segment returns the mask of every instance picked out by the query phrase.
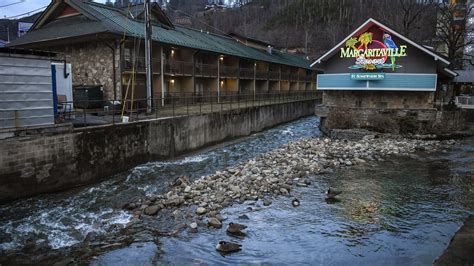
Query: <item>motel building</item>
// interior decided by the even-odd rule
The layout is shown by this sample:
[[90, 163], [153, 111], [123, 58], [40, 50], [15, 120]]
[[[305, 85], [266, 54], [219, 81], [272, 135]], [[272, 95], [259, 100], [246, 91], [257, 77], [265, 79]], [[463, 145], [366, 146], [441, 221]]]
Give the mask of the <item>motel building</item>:
[[369, 19], [334, 47], [325, 53], [312, 64], [313, 68], [322, 69], [325, 73], [317, 75], [317, 90], [324, 92], [321, 106], [316, 107], [316, 114], [321, 117], [322, 129], [328, 133], [331, 129], [337, 129], [360, 128], [395, 134], [432, 133], [457, 130], [463, 127], [463, 119], [462, 112], [448, 111], [439, 104], [444, 98], [452, 80], [457, 74], [449, 68], [450, 62], [444, 57], [436, 53], [430, 48], [417, 43], [374, 19]]

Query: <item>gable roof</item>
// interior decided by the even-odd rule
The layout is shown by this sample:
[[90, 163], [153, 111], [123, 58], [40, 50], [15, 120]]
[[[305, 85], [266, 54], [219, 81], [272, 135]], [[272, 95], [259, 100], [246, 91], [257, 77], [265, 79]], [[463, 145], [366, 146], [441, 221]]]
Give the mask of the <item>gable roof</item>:
[[[158, 3], [154, 2], [153, 1], [150, 5], [151, 12], [156, 14], [159, 22], [170, 27], [174, 27], [173, 23], [171, 21], [164, 11], [163, 11]], [[144, 9], [143, 4], [136, 4], [131, 6], [130, 7], [130, 8], [126, 7], [122, 8], [126, 11], [129, 11], [130, 13], [135, 19], [139, 17], [144, 13]]]
[[253, 38], [247, 37], [232, 31], [227, 34], [228, 35], [234, 38], [238, 39], [242, 39], [246, 41], [260, 45], [266, 47], [272, 45], [268, 42], [267, 42]]
[[460, 75], [456, 77], [454, 81], [456, 83], [474, 83], [474, 70], [459, 70], [456, 72]]
[[[18, 46], [55, 40], [70, 38], [100, 33], [109, 33], [117, 35], [125, 35], [129, 37], [144, 38], [144, 22], [130, 17], [125, 10], [93, 2], [85, 2], [82, 0], [55, 0], [50, 5], [28, 33], [12, 42], [9, 46]], [[203, 50], [210, 52], [239, 57], [251, 60], [256, 60], [302, 68], [310, 69], [310, 61], [302, 57], [274, 50], [271, 54], [245, 45], [230, 37], [218, 34], [210, 33], [186, 27], [177, 25], [172, 28], [167, 26], [153, 24], [152, 37], [153, 41], [175, 46], [180, 46]], [[84, 16], [73, 16], [64, 18], [47, 23], [49, 17], [65, 4], [69, 5], [79, 11]]]
[[360, 26], [339, 43], [330, 50], [324, 54], [311, 64], [311, 68], [312, 67], [326, 60], [337, 52], [339, 48], [343, 46], [347, 40], [354, 36], [361, 34], [367, 30], [371, 27], [375, 25], [387, 32], [389, 32], [393, 35], [401, 39], [434, 58], [434, 60], [439, 60], [448, 66], [451, 63], [443, 56], [438, 54], [422, 45], [418, 44], [412, 40], [405, 36], [386, 26], [373, 18], [370, 18]]

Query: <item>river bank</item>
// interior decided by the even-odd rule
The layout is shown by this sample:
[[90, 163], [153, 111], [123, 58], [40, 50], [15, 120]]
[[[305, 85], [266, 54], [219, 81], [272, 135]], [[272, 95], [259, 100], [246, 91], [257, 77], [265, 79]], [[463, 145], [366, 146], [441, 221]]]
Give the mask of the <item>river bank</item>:
[[448, 247], [444, 252], [434, 263], [435, 266], [450, 265], [474, 265], [474, 216], [471, 215], [464, 223], [452, 239]]

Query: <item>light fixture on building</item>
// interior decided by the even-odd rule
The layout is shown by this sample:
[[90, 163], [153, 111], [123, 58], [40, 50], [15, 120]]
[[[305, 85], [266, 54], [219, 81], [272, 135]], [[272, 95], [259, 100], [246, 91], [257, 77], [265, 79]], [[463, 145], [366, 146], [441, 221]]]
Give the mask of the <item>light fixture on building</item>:
[[171, 56], [174, 56], [175, 52], [172, 48], [171, 52]]
[[222, 61], [224, 60], [224, 56], [222, 54], [219, 59]]
[[224, 81], [222, 79], [220, 82], [221, 87], [222, 86], [224, 85]]
[[174, 84], [176, 82], [174, 81], [176, 80], [172, 79], [170, 81], [171, 84]]

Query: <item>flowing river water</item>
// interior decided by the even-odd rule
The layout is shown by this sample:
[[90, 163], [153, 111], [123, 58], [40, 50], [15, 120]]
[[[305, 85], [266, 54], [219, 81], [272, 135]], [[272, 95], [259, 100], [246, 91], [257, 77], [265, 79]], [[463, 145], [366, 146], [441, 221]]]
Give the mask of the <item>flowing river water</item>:
[[[474, 139], [467, 139], [462, 141], [449, 150], [426, 153], [421, 152], [408, 157], [392, 157], [384, 161], [357, 165], [312, 178], [313, 182], [309, 187], [295, 189], [292, 194], [301, 200], [301, 206], [295, 209], [291, 205], [291, 198], [277, 196], [271, 205], [264, 208], [260, 202], [247, 202], [224, 209], [221, 213], [228, 219], [224, 222], [236, 221], [248, 225], [247, 236], [241, 239], [232, 238], [225, 233], [225, 229], [209, 229], [200, 226], [198, 234], [182, 230], [176, 237], [161, 237], [158, 243], [145, 238], [137, 239], [132, 243], [92, 257], [84, 262], [96, 265], [136, 265], [167, 264], [264, 263], [279, 264], [302, 263], [339, 264], [431, 264], [434, 259], [441, 254], [451, 238], [467, 216], [474, 213]], [[111, 226], [128, 224], [132, 215], [120, 207], [135, 198], [156, 193], [166, 193], [169, 183], [178, 176], [187, 175], [192, 180], [254, 157], [289, 142], [319, 135], [317, 118], [309, 117], [175, 160], [154, 162], [141, 165], [99, 184], [69, 191], [31, 198], [0, 206], [0, 252], [11, 254], [23, 249], [25, 242], [34, 241], [37, 245], [46, 247], [42, 252], [65, 249], [83, 241], [88, 232], [92, 231], [102, 234], [107, 234]], [[215, 251], [215, 245], [221, 240], [231, 240], [244, 245], [241, 252], [223, 256]], [[337, 203], [329, 204], [324, 201], [324, 192], [329, 185], [344, 191]], [[163, 218], [159, 223], [172, 224], [176, 222]]]

